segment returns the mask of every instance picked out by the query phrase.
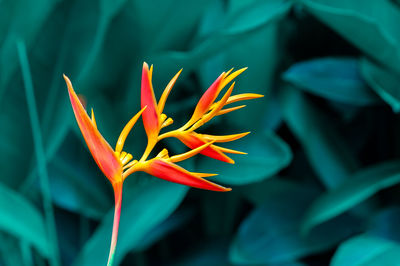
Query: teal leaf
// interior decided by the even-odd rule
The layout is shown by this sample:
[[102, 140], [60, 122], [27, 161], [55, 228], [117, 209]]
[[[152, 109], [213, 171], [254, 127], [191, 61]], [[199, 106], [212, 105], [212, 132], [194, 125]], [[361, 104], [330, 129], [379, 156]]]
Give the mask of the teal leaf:
[[329, 122], [329, 118], [323, 113], [300, 91], [288, 87], [280, 89], [280, 97], [284, 119], [291, 131], [300, 142], [304, 150], [313, 169], [326, 187], [332, 188], [337, 186], [346, 180], [351, 173], [357, 169], [358, 162], [351, 153], [348, 147], [340, 135]]
[[399, 226], [400, 220], [400, 208], [396, 207], [388, 207], [390, 208], [381, 209], [369, 219], [367, 233], [374, 236], [383, 238], [397, 242], [400, 242], [400, 230]]
[[150, 247], [158, 241], [170, 233], [174, 231], [179, 229], [179, 227], [184, 226], [193, 216], [195, 212], [191, 209], [182, 209], [184, 210], [179, 210], [174, 213], [158, 225], [156, 226], [145, 235], [143, 237], [133, 249], [133, 251], [138, 252], [144, 251]]
[[302, 231], [307, 232], [312, 228], [330, 219], [339, 215], [372, 196], [379, 191], [397, 184], [400, 182], [400, 161], [387, 161], [358, 171], [350, 178], [344, 182], [338, 187], [325, 193], [315, 200], [306, 213], [302, 225]]
[[[201, 36], [194, 46], [189, 51], [169, 51], [152, 56], [150, 61], [155, 64], [162, 74], [173, 67], [182, 66], [187, 74], [195, 69], [206, 59], [211, 57], [222, 51], [233, 43], [238, 44], [254, 33], [265, 30], [265, 29], [281, 19], [287, 14], [293, 4], [289, 1], [258, 1], [244, 10], [240, 10], [226, 16], [223, 26], [205, 36]], [[262, 17], [255, 17], [254, 14], [256, 12], [264, 13]]]
[[377, 103], [379, 99], [364, 82], [361, 77], [359, 69], [358, 59], [349, 57], [328, 58], [320, 58], [293, 64], [287, 71], [283, 73], [283, 79], [306, 91], [326, 99], [352, 105], [362, 106]]
[[[146, 234], [170, 215], [177, 207], [183, 199], [189, 189], [184, 186], [159, 180], [152, 180], [153, 182], [140, 186], [135, 186], [133, 191], [124, 190], [122, 206], [118, 240], [114, 262], [117, 266], [129, 251], [140, 245], [140, 242]], [[111, 209], [91, 237], [86, 243], [77, 257], [73, 265], [103, 265], [107, 262], [107, 258], [110, 244], [114, 210]]]
[[25, 198], [21, 195], [0, 183], [0, 229], [16, 237], [24, 240], [33, 245], [40, 253], [43, 257], [48, 257], [50, 249], [44, 220], [40, 212]]
[[301, 0], [300, 2], [304, 5], [305, 9], [325, 24], [337, 32], [354, 45], [370, 57], [399, 73], [400, 73], [400, 40], [400, 29], [397, 24], [400, 19], [400, 10], [390, 1], [373, 0], [368, 2], [368, 5], [362, 5], [357, 1], [339, 0], [335, 1], [323, 0]]
[[400, 259], [399, 255], [400, 251], [400, 246], [398, 243], [375, 237], [365, 235], [361, 235], [352, 238], [342, 243], [334, 255], [330, 265], [333, 266], [340, 266], [344, 265], [349, 266], [376, 266], [380, 265], [391, 266], [395, 266], [400, 264]]
[[230, 248], [230, 259], [232, 263], [243, 265], [273, 265], [297, 260], [303, 257], [329, 249], [342, 240], [349, 236], [354, 230], [359, 228], [358, 222], [350, 217], [341, 217], [333, 222], [320, 227], [307, 236], [302, 235], [299, 230], [300, 223], [305, 208], [311, 204], [313, 200], [319, 193], [318, 189], [298, 183], [290, 182], [286, 182], [271, 180], [269, 189], [265, 191], [265, 200], [263, 204], [254, 209], [246, 219], [241, 224], [237, 234]]
[[[17, 52], [15, 46], [16, 41], [23, 38], [28, 48], [33, 43], [43, 25], [59, 1], [60, 0], [41, 0], [33, 2], [29, 1], [20, 0], [12, 2], [12, 5], [6, 3], [5, 1], [0, 3], [0, 16], [7, 16], [12, 13], [7, 29], [8, 34], [6, 34], [3, 41], [0, 41], [2, 44], [0, 48], [0, 101], [2, 101], [3, 95], [12, 75], [16, 70], [18, 60], [17, 59]], [[29, 9], [29, 13], [25, 11]]]
[[235, 160], [235, 164], [229, 164], [215, 160], [202, 156], [197, 163], [198, 171], [218, 173], [216, 180], [223, 183], [234, 185], [243, 185], [263, 180], [272, 176], [284, 168], [290, 163], [292, 156], [289, 146], [282, 140], [272, 132], [267, 132], [265, 133], [254, 133], [243, 138], [243, 139], [234, 141], [229, 147], [233, 149], [248, 153], [247, 155], [232, 155], [231, 157]]
[[366, 81], [372, 88], [385, 102], [391, 106], [394, 112], [400, 112], [400, 86], [399, 88], [400, 80], [400, 75], [392, 72], [377, 64], [365, 58], [361, 62], [361, 69], [363, 77]]
[[270, 1], [257, 1], [240, 9], [236, 12], [232, 13], [227, 19], [223, 32], [224, 35], [232, 35], [244, 33], [254, 30], [268, 23], [275, 18], [278, 14], [282, 16], [287, 13], [292, 4], [288, 1], [276, 0]]
[[[69, 211], [80, 213], [82, 215], [94, 219], [100, 219], [107, 211], [111, 207], [111, 202], [107, 196], [110, 190], [106, 188], [106, 179], [100, 171], [92, 171], [85, 165], [78, 162], [73, 163], [60, 158], [54, 158], [49, 165], [49, 172], [52, 196], [53, 202], [60, 207]], [[90, 165], [95, 169], [96, 165], [92, 162]]]

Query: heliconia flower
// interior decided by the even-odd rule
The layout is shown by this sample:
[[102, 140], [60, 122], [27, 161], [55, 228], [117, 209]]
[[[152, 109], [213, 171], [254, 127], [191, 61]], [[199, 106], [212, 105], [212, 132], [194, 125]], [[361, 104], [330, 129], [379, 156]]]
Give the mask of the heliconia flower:
[[[116, 247], [122, 199], [123, 182], [131, 174], [138, 171], [142, 171], [161, 179], [197, 188], [216, 191], [230, 191], [230, 189], [206, 180], [205, 178], [216, 174], [190, 172], [176, 164], [200, 153], [215, 159], [230, 163], [235, 162], [224, 153], [239, 154], [246, 153], [221, 147], [213, 144], [217, 142], [229, 142], [243, 137], [250, 132], [221, 136], [195, 133], [195, 131], [204, 124], [210, 121], [213, 117], [224, 114], [243, 108], [245, 105], [237, 106], [223, 109], [225, 106], [239, 101], [254, 99], [263, 96], [258, 94], [248, 93], [231, 96], [234, 86], [234, 81], [220, 99], [216, 101], [222, 89], [247, 68], [241, 69], [232, 73], [232, 69], [226, 73], [222, 73], [217, 79], [206, 91], [200, 99], [191, 118], [183, 127], [159, 135], [162, 129], [172, 124], [173, 120], [163, 113], [164, 106], [170, 92], [181, 72], [180, 70], [166, 86], [157, 104], [152, 84], [152, 76], [153, 68], [144, 63], [143, 66], [141, 86], [141, 109], [124, 127], [118, 139], [114, 151], [98, 130], [93, 110], [90, 118], [80, 100], [75, 92], [69, 79], [64, 75], [73, 111], [79, 127], [90, 151], [95, 161], [101, 170], [111, 183], [114, 190], [115, 204], [114, 219], [110, 251], [107, 265], [112, 265]], [[133, 160], [133, 156], [122, 149], [128, 135], [141, 115], [148, 140], [147, 146], [140, 160]], [[175, 137], [191, 149], [184, 153], [172, 156], [168, 156], [168, 150], [164, 149], [153, 158], [147, 159], [158, 142], [166, 137]]]

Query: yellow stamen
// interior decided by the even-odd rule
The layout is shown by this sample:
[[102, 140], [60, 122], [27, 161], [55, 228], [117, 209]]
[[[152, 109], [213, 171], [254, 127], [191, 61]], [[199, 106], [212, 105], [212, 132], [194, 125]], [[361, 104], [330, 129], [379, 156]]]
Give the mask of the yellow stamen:
[[170, 161], [173, 162], [178, 162], [187, 159], [196, 155], [215, 142], [213, 141], [206, 143], [201, 146], [198, 147], [194, 149], [189, 151], [182, 154], [177, 155], [170, 157]]
[[125, 157], [127, 154], [124, 150], [120, 155], [119, 158], [121, 162]]
[[132, 161], [124, 166], [123, 165], [123, 170], [124, 170], [131, 167], [137, 163], [139, 161], [136, 160], [134, 160]]
[[161, 96], [158, 105], [158, 109], [160, 113], [162, 113], [167, 99], [170, 92], [175, 83], [182, 71], [182, 68], [171, 80], [166, 87]]
[[122, 165], [124, 165], [130, 161], [133, 157], [132, 155], [128, 153], [129, 154], [125, 154], [127, 155], [121, 160]]
[[127, 136], [144, 110], [145, 110], [147, 106], [145, 106], [134, 116], [132, 118], [125, 126], [120, 135], [117, 142], [115, 150], [116, 154], [118, 154], [121, 152], [125, 142]]
[[156, 157], [159, 158], [168, 158], [168, 150], [164, 148]]
[[172, 124], [173, 123], [173, 119], [171, 118], [169, 118], [164, 122], [163, 123], [161, 126], [161, 128], [167, 127], [168, 126]]
[[159, 124], [162, 125], [167, 118], [167, 115], [162, 113], [160, 116], [159, 120]]

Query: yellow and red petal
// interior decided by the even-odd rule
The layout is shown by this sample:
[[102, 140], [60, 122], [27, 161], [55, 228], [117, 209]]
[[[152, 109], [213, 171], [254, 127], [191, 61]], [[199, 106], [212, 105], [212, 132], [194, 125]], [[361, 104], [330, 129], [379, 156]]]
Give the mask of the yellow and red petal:
[[221, 90], [222, 88], [221, 84], [222, 86], [223, 77], [225, 73], [222, 73], [206, 91], [202, 96], [200, 99], [190, 120], [193, 124], [195, 122], [206, 113], [214, 102]]
[[71, 83], [69, 79], [64, 75], [65, 80], [68, 88], [69, 96], [75, 117], [79, 127], [90, 151], [95, 161], [106, 177], [113, 183], [122, 180], [122, 166], [119, 160], [111, 147], [108, 143], [102, 136], [94, 123], [91, 119], [86, 112], [74, 90]]
[[[200, 135], [194, 132], [182, 132], [181, 134], [177, 135], [177, 138], [184, 144], [191, 149], [195, 149], [204, 145], [207, 143]], [[225, 162], [233, 164], [234, 162], [233, 160], [222, 152], [218, 150], [218, 147], [214, 145], [210, 145], [201, 151], [200, 154], [202, 154], [211, 158]]]
[[147, 107], [143, 113], [142, 112], [142, 117], [145, 130], [149, 140], [154, 140], [158, 136], [160, 126], [159, 119], [160, 116], [154, 94], [151, 78], [152, 74], [146, 62], [143, 66], [141, 86], [141, 108]]
[[175, 164], [161, 159], [154, 159], [149, 161], [145, 168], [142, 170], [149, 174], [162, 179], [172, 182], [197, 188], [215, 191], [230, 191], [231, 189], [219, 185], [202, 178], [198, 174], [194, 174]]

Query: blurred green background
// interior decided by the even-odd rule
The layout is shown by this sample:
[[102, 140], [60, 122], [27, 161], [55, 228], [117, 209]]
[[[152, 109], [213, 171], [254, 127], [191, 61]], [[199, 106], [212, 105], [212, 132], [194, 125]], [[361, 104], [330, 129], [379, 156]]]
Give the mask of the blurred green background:
[[[0, 5], [0, 265], [106, 265], [112, 228], [113, 198], [111, 186], [93, 161], [73, 116], [62, 74], [68, 75], [78, 93], [83, 95], [89, 108], [94, 107], [98, 128], [113, 146], [125, 123], [140, 109], [140, 71], [144, 61], [154, 65], [153, 81], [157, 98], [179, 68], [184, 69], [167, 102], [165, 112], [175, 120], [171, 128], [176, 128], [187, 120], [200, 96], [221, 72], [232, 68], [250, 67], [237, 79], [235, 93], [251, 92], [265, 94], [264, 98], [251, 101], [246, 108], [217, 118], [202, 130], [212, 134], [229, 134], [248, 131], [252, 134], [227, 146], [249, 153], [244, 156], [234, 156], [237, 165], [229, 165], [201, 156], [182, 164], [187, 170], [220, 173], [211, 180], [234, 188], [230, 193], [218, 193], [192, 189], [143, 174], [132, 175], [125, 183], [120, 230], [115, 263], [122, 265], [258, 265], [288, 266], [309, 265], [400, 265], [400, 120], [400, 0], [297, 0], [219, 0], [194, 1], [180, 0], [149, 1], [129, 0], [34, 0], [1, 0]], [[144, 151], [146, 136], [140, 122], [128, 137], [125, 149], [137, 158]], [[173, 154], [187, 150], [179, 141], [167, 141], [163, 143]]]

